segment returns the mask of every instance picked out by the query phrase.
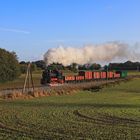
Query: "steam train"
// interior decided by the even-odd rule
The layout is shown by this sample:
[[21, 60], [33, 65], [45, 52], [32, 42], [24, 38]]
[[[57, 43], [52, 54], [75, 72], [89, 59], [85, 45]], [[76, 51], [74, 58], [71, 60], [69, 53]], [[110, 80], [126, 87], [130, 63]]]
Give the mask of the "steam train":
[[43, 71], [42, 75], [41, 84], [43, 85], [47, 85], [52, 86], [57, 84], [70, 83], [86, 82], [90, 81], [99, 80], [107, 80], [111, 79], [126, 78], [127, 76], [127, 71], [85, 71], [83, 70], [78, 72], [78, 75], [70, 75], [64, 76], [62, 72], [58, 70], [52, 70], [54, 71], [48, 70], [47, 69]]

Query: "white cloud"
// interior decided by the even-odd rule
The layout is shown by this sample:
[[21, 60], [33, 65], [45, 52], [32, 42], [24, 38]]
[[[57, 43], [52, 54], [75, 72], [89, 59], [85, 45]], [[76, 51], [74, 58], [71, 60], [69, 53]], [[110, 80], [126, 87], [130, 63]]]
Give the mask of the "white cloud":
[[6, 28], [1, 28], [0, 26], [0, 31], [7, 32], [13, 32], [17, 33], [30, 34], [30, 32], [25, 30], [16, 29]]

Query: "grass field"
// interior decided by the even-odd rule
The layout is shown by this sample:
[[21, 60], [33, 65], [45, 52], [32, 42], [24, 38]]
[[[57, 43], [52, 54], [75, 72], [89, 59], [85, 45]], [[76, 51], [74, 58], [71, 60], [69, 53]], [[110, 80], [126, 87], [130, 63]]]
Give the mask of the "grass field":
[[108, 87], [103, 89], [99, 92], [80, 91], [72, 95], [54, 96], [45, 97], [26, 100], [0, 100], [0, 139], [3, 140], [12, 139], [27, 140], [44, 139], [49, 140], [53, 139], [82, 140], [140, 140], [140, 79], [136, 79], [126, 83], [122, 83], [113, 87]]
[[[25, 74], [22, 74], [20, 77], [13, 81], [6, 82], [4, 83], [0, 83], [0, 90], [4, 89], [15, 88], [23, 88], [25, 78]], [[42, 71], [37, 71], [33, 73], [33, 78], [35, 87], [36, 86], [40, 86], [40, 80], [42, 75]]]
[[140, 71], [130, 71], [129, 70], [128, 75], [140, 75]]

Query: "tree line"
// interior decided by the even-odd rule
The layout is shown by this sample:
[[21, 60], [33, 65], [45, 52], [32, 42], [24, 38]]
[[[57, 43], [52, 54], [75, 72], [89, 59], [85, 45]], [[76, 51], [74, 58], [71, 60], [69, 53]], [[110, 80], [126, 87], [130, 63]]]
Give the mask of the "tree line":
[[[123, 63], [111, 63], [108, 65], [108, 69], [111, 70], [135, 70], [140, 71], [140, 62], [135, 62], [127, 61]], [[104, 67], [107, 68], [107, 66]]]
[[[74, 72], [76, 72], [78, 70], [108, 70], [106, 69], [111, 70], [136, 70], [140, 71], [140, 62], [137, 62], [127, 61], [123, 63], [110, 63], [107, 65], [101, 66], [100, 64], [94, 63], [90, 64], [86, 64], [80, 65], [76, 63], [72, 63], [71, 65], [65, 66], [63, 64], [59, 63], [53, 63], [47, 66], [46, 65], [44, 61], [43, 60], [40, 60], [32, 62], [32, 68], [33, 72], [35, 70], [44, 70], [46, 68], [52, 70], [58, 69], [61, 70], [70, 70]], [[20, 64], [22, 73], [23, 73], [27, 70], [26, 69], [28, 62], [21, 61]]]

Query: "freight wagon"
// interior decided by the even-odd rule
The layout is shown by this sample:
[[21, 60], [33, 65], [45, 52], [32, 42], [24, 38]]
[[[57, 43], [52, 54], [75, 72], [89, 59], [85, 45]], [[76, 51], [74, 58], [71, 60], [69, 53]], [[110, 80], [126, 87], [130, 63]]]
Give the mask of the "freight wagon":
[[42, 75], [41, 84], [44, 85], [51, 85], [67, 83], [73, 83], [90, 81], [101, 80], [105, 80], [121, 78], [126, 78], [127, 76], [127, 72], [125, 71], [79, 71], [78, 75], [72, 76], [74, 75], [71, 75], [63, 76], [62, 72], [61, 72], [57, 70], [52, 71], [50, 70], [45, 70]]

